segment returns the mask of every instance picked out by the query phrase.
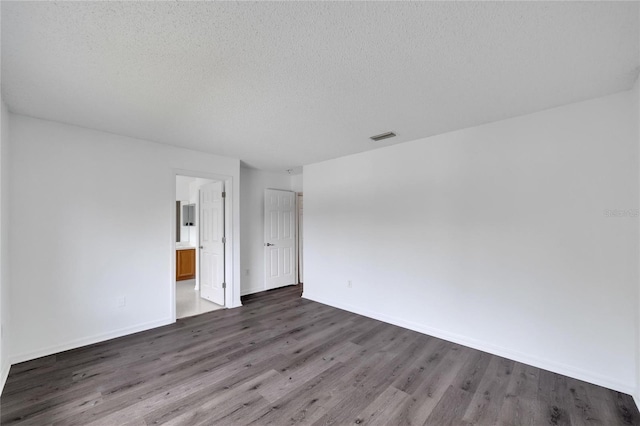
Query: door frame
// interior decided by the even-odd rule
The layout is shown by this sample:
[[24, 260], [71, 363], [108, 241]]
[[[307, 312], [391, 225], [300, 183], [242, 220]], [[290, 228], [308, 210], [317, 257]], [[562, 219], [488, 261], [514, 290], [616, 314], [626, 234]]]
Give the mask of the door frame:
[[233, 221], [234, 205], [233, 176], [222, 175], [193, 170], [179, 169], [172, 169], [171, 175], [172, 179], [170, 202], [167, 204], [171, 206], [170, 247], [170, 275], [168, 293], [169, 291], [171, 322], [176, 322], [176, 287], [175, 283], [176, 263], [176, 210], [175, 206], [176, 188], [176, 176], [180, 175], [191, 177], [223, 181], [226, 194], [225, 205], [225, 234], [226, 238], [225, 255], [225, 281], [226, 285], [225, 294], [225, 307], [230, 308], [242, 306], [239, 301], [240, 289], [240, 285], [239, 280], [236, 280], [235, 271], [237, 264], [235, 257], [237, 243], [234, 237], [234, 223]]

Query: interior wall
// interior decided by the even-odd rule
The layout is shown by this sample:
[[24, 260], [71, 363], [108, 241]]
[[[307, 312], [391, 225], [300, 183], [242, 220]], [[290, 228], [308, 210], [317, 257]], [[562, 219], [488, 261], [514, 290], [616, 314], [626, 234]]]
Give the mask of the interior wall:
[[291, 190], [297, 193], [302, 192], [303, 192], [303, 175], [301, 172], [300, 174], [294, 175], [291, 176]]
[[[637, 291], [636, 299], [637, 303], [636, 310], [636, 318], [635, 322], [636, 326], [636, 334], [637, 338], [636, 343], [636, 369], [637, 373], [636, 378], [636, 387], [635, 392], [633, 395], [637, 406], [640, 407], [640, 280], [639, 280], [636, 287]], [[633, 111], [635, 123], [635, 129], [636, 133], [635, 136], [636, 142], [640, 147], [640, 76], [636, 81], [632, 90], [633, 98]], [[638, 268], [640, 268], [640, 257], [638, 263]], [[638, 238], [640, 242], [640, 234]], [[640, 187], [640, 181], [639, 183], [639, 189]]]
[[185, 176], [176, 176], [176, 201], [190, 201], [190, 185], [196, 178]]
[[9, 114], [6, 105], [0, 100], [1, 111], [0, 122], [0, 394], [7, 379], [10, 367], [10, 358], [9, 360], [11, 326], [9, 317], [10, 313], [10, 280], [9, 237], [9, 169], [10, 162], [9, 141]]
[[264, 189], [272, 189], [291, 190], [291, 176], [284, 174], [273, 173], [242, 167], [240, 173], [241, 179], [240, 189], [241, 193], [241, 251], [242, 295], [253, 293], [266, 290], [265, 283], [264, 250]]
[[304, 297], [622, 391], [633, 394], [636, 386], [636, 324], [638, 274], [638, 149], [631, 91], [329, 161], [304, 167], [305, 233], [305, 280]]
[[[9, 158], [8, 145], [9, 141], [8, 136], [8, 110], [2, 99], [1, 93], [0, 96], [0, 394], [1, 394], [7, 379], [10, 367], [9, 356], [8, 333], [10, 332], [9, 319], [9, 272], [8, 243], [8, 205], [8, 172]], [[1, 7], [0, 9], [0, 24], [1, 22]], [[0, 70], [2, 69], [0, 58]]]
[[[222, 157], [18, 115], [11, 114], [10, 140], [12, 152], [11, 175], [11, 250], [12, 279], [11, 283], [12, 321], [20, 325], [20, 332], [11, 334], [11, 360], [17, 362], [169, 323], [174, 305], [170, 296], [174, 283], [171, 266], [174, 253], [175, 172], [179, 170], [232, 176], [234, 195], [239, 193], [239, 160]], [[237, 262], [231, 289], [235, 307], [239, 305], [239, 197], [234, 196], [234, 250], [231, 254]]]

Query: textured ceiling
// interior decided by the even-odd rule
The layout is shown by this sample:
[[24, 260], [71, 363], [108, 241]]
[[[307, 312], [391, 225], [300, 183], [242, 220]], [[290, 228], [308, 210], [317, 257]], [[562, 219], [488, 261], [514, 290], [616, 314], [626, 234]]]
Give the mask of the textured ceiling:
[[[2, 2], [2, 93], [5, 101], [13, 112], [238, 158], [252, 167], [276, 171], [604, 95], [631, 88], [639, 69], [638, 3], [518, 2], [383, 3], [379, 2], [204, 3], [200, 2]], [[367, 137], [392, 129], [399, 137], [375, 143]]]

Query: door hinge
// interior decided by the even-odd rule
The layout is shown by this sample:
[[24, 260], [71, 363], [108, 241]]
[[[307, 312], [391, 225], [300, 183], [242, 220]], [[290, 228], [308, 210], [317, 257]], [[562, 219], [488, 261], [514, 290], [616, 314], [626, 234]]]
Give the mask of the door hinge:
[[226, 237], [222, 237], [222, 243], [225, 244], [226, 244]]
[[222, 194], [222, 198], [226, 198], [226, 191], [223, 191]]
[[226, 284], [224, 281], [222, 284], [222, 288], [225, 289], [226, 289]]

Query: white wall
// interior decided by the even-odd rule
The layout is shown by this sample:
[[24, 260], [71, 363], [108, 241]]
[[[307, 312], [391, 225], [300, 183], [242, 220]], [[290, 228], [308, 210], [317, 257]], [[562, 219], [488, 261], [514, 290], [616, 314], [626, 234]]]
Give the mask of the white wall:
[[[640, 408], [640, 281], [639, 279], [637, 289], [637, 295], [636, 299], [637, 303], [636, 312], [636, 336], [637, 340], [636, 351], [636, 367], [637, 371], [636, 378], [636, 389], [633, 395], [635, 400], [636, 406]], [[640, 75], [636, 80], [636, 81], [632, 90], [634, 94], [634, 116], [636, 132], [636, 142], [640, 147]], [[640, 270], [640, 260], [639, 258], [638, 267]], [[640, 8], [638, 12], [640, 19]], [[639, 192], [640, 190], [640, 181], [639, 183]]]
[[190, 184], [194, 182], [196, 178], [184, 176], [176, 176], [176, 201], [189, 201], [191, 196], [190, 191]]
[[[11, 322], [20, 325], [19, 331], [11, 335], [11, 360], [16, 362], [170, 322], [173, 308], [169, 294], [174, 285], [171, 266], [174, 253], [175, 174], [178, 170], [232, 176], [234, 194], [239, 194], [239, 160], [226, 158], [18, 115], [10, 115], [11, 169], [11, 307]], [[234, 249], [231, 254], [236, 261], [233, 284], [229, 289], [234, 306], [239, 306], [239, 196], [233, 198]], [[126, 297], [126, 307], [118, 308], [118, 298]]]
[[303, 175], [301, 172], [300, 174], [294, 175], [291, 176], [291, 190], [295, 191], [296, 193], [303, 192]]
[[[8, 247], [9, 240], [8, 236], [9, 224], [9, 150], [8, 152], [9, 143], [8, 132], [9, 128], [8, 115], [8, 110], [0, 95], [0, 395], [2, 392], [10, 369], [9, 354], [9, 335], [10, 331], [9, 318], [9, 298], [10, 294], [9, 287], [9, 254]], [[1, 7], [0, 9], [0, 23], [1, 21]], [[2, 69], [0, 59], [0, 70]]]
[[0, 393], [1, 393], [10, 369], [10, 345], [9, 345], [11, 329], [9, 314], [10, 314], [10, 288], [9, 229], [9, 167], [10, 163], [9, 158], [9, 114], [6, 105], [0, 100], [1, 111], [0, 122], [0, 240], [0, 352]]
[[[633, 395], [637, 406], [640, 407], [640, 279], [636, 288], [637, 292], [636, 298], [637, 302], [636, 311], [636, 321], [635, 319], [637, 340], [636, 343], [636, 369], [637, 373], [636, 378], [636, 389]], [[635, 123], [635, 130], [636, 132], [635, 136], [636, 142], [640, 147], [640, 76], [636, 81], [632, 90], [633, 96], [633, 111]], [[639, 258], [638, 267], [640, 270], [640, 260]], [[640, 181], [639, 183], [639, 192], [640, 190]], [[638, 237], [640, 241], [640, 235]]]
[[[638, 272], [638, 217], [633, 217], [638, 205], [638, 149], [631, 91], [325, 162], [304, 167], [305, 225], [305, 297], [367, 315], [632, 394], [636, 386], [636, 323]], [[606, 210], [619, 209], [625, 217], [607, 217]]]
[[291, 179], [290, 175], [272, 173], [241, 167], [240, 178], [241, 202], [240, 206], [241, 212], [241, 245], [242, 295], [249, 294], [265, 290], [264, 246], [264, 190], [269, 188], [274, 189], [291, 190]]

